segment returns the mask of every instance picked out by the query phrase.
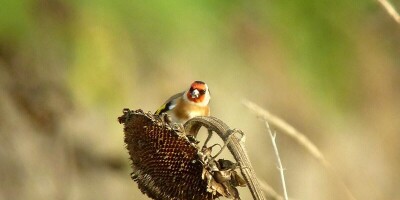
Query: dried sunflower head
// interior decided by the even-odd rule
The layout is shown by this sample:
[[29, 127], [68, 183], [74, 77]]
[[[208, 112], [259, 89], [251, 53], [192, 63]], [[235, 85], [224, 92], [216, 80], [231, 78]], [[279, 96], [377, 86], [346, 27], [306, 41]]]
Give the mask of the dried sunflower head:
[[197, 162], [198, 156], [198, 149], [196, 144], [192, 142], [183, 134], [182, 130], [166, 122], [162, 116], [153, 115], [149, 113], [145, 113], [141, 110], [132, 111], [128, 110], [124, 110], [124, 115], [119, 118], [119, 122], [124, 124], [125, 141], [132, 163], [133, 172], [132, 177], [138, 184], [140, 190], [151, 198], [156, 199], [213, 199], [220, 196], [207, 192], [207, 182], [201, 178], [203, 168], [202, 163]]
[[185, 131], [182, 125], [173, 123], [169, 120], [168, 115], [154, 115], [150, 113], [144, 113], [141, 109], [133, 111], [125, 108], [122, 116], [118, 118], [119, 122], [124, 124], [125, 141], [132, 163], [132, 167], [133, 171], [131, 175], [132, 179], [137, 182], [140, 190], [151, 198], [156, 199], [174, 199], [179, 200], [195, 199], [204, 200], [213, 199], [223, 196], [230, 198], [239, 199], [239, 195], [235, 187], [243, 185], [234, 183], [239, 175], [234, 171], [237, 167], [225, 160], [223, 162], [211, 159], [211, 150], [198, 148], [198, 141], [191, 136], [186, 136]]

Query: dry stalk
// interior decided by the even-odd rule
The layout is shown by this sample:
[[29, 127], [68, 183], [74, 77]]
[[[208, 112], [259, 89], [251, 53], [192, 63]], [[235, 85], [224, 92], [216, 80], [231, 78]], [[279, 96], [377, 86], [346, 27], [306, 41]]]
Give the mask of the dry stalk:
[[399, 24], [400, 24], [400, 16], [393, 6], [391, 5], [389, 1], [385, 0], [377, 0], [383, 7], [390, 16]]
[[284, 199], [287, 200], [288, 200], [288, 197], [286, 185], [285, 181], [284, 170], [279, 154], [279, 152], [276, 143], [276, 132], [272, 132], [270, 127], [268, 121], [265, 121], [265, 125], [270, 136], [274, 150], [275, 154], [278, 164], [278, 168], [280, 172], [280, 176], [281, 178], [284, 195]]
[[250, 110], [255, 113], [258, 117], [268, 122], [278, 129], [283, 133], [291, 137], [303, 147], [329, 171], [333, 178], [337, 179], [336, 180], [345, 191], [348, 198], [352, 200], [357, 200], [356, 199], [347, 186], [330, 163], [324, 156], [321, 152], [304, 134], [300, 132], [292, 126], [282, 119], [274, 115], [252, 102], [247, 100], [243, 100], [243, 104]]

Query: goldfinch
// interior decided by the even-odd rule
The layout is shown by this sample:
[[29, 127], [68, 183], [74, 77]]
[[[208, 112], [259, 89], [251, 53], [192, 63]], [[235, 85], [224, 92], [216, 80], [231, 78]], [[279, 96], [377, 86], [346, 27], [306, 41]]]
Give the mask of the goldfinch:
[[189, 89], [183, 92], [174, 95], [167, 100], [155, 113], [157, 116], [163, 113], [167, 113], [170, 115], [173, 122], [184, 123], [188, 120], [194, 117], [199, 116], [210, 116], [210, 109], [208, 105], [210, 100], [210, 92], [208, 88], [207, 84], [201, 81], [196, 81], [191, 84]]

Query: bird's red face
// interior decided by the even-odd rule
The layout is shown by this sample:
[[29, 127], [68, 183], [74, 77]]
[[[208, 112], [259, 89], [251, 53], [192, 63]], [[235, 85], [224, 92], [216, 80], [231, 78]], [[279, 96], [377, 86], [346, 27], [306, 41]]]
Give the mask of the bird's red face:
[[200, 81], [196, 81], [192, 83], [191, 86], [187, 92], [187, 95], [186, 93], [188, 100], [189, 100], [195, 103], [199, 103], [203, 102], [206, 98], [206, 95], [209, 95], [207, 86], [204, 82]]

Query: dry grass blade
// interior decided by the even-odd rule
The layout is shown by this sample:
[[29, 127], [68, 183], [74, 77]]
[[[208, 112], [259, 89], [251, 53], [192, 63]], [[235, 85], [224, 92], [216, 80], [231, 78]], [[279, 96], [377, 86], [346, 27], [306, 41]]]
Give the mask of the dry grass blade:
[[399, 24], [400, 24], [400, 16], [393, 6], [391, 5], [389, 1], [385, 0], [377, 0], [384, 8], [391, 17]]
[[302, 146], [315, 158], [326, 168], [327, 168], [332, 175], [346, 192], [348, 199], [355, 200], [356, 199], [342, 179], [336, 174], [338, 174], [331, 164], [326, 159], [319, 149], [302, 133], [297, 130], [292, 126], [282, 119], [274, 115], [252, 102], [247, 100], [243, 100], [243, 104], [250, 110], [256, 114], [259, 117], [267, 121], [283, 133], [289, 136], [299, 143]]
[[283, 131], [283, 132], [291, 137], [308, 150], [310, 154], [314, 157], [325, 166], [331, 165], [330, 164], [316, 146], [303, 134], [298, 131], [292, 126], [283, 120], [275, 116], [269, 112], [257, 105], [249, 101], [245, 100], [244, 99], [243, 103], [246, 107], [252, 111], [257, 114], [257, 116], [262, 118], [262, 119], [267, 121], [277, 128]]

